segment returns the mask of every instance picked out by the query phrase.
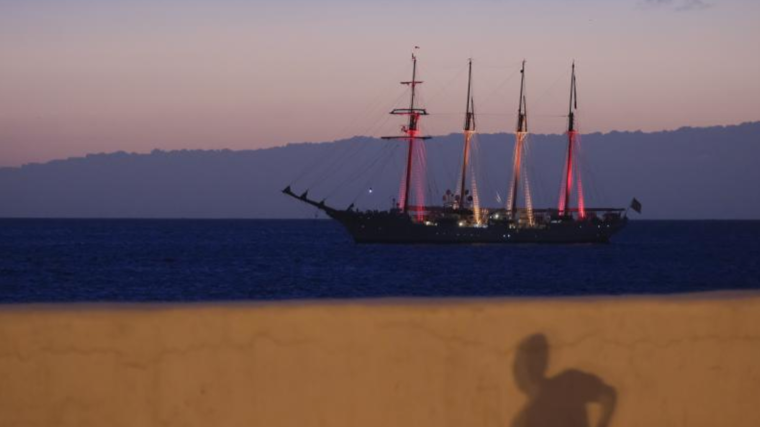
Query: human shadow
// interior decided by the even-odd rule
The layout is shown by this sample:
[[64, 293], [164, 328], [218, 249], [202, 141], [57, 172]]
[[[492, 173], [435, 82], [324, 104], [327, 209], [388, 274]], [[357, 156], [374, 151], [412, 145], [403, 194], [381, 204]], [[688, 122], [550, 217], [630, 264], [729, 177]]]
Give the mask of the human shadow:
[[528, 401], [512, 422], [512, 427], [591, 427], [587, 404], [598, 404], [601, 408], [601, 413], [596, 427], [609, 427], [616, 404], [616, 389], [607, 384], [598, 376], [575, 369], [568, 369], [552, 377], [546, 377], [549, 360], [549, 347], [547, 337], [542, 334], [534, 334], [526, 338], [519, 344], [513, 366], [515, 379], [518, 388], [528, 396]]

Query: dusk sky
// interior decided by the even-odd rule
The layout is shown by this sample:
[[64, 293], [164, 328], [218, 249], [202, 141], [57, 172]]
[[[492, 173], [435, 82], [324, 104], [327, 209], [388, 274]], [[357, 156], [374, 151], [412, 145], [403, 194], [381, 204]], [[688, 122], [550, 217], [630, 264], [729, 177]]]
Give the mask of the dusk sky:
[[405, 93], [398, 81], [409, 77], [411, 49], [418, 45], [422, 98], [431, 115], [423, 128], [427, 134], [444, 134], [461, 129], [467, 58], [473, 57], [475, 72], [474, 94], [481, 132], [513, 131], [517, 105], [518, 67], [524, 57], [528, 63], [528, 107], [532, 132], [562, 133], [572, 59], [577, 63], [581, 131], [656, 130], [738, 123], [760, 119], [760, 0], [575, 0], [365, 1], [123, 0], [0, 0], [0, 167], [102, 152], [186, 149], [249, 149], [309, 141], [319, 142], [367, 134], [375, 136], [396, 131], [400, 123], [385, 115]]

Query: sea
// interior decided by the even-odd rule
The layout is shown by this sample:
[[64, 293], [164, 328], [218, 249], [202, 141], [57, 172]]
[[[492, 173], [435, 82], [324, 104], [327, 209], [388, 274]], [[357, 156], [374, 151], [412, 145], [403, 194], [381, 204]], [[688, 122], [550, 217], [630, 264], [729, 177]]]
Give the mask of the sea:
[[659, 294], [760, 289], [760, 221], [633, 221], [607, 245], [356, 245], [338, 223], [327, 220], [232, 220], [0, 219], [0, 303], [143, 302], [260, 301], [278, 300], [357, 299], [399, 297], [520, 297]]

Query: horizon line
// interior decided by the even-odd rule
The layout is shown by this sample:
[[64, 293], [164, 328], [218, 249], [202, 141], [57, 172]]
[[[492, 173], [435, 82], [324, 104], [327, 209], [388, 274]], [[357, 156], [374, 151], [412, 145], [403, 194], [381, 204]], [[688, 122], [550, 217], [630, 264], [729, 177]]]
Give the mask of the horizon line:
[[[157, 147], [147, 151], [131, 151], [119, 150], [107, 152], [94, 152], [53, 159], [23, 163], [19, 165], [0, 165], [0, 170], [7, 169], [19, 169], [31, 166], [39, 166], [57, 162], [81, 159], [97, 156], [105, 156], [117, 154], [138, 155], [150, 155], [156, 153], [173, 153], [189, 151], [194, 152], [220, 152], [227, 151], [234, 152], [263, 151], [284, 148], [291, 146], [330, 144], [346, 142], [354, 139], [363, 138], [375, 140], [380, 140], [379, 137], [367, 135], [353, 135], [353, 136], [336, 139], [329, 141], [308, 141], [290, 142], [266, 147], [234, 149], [230, 148], [183, 148], [166, 150]], [[700, 129], [723, 128], [756, 125], [760, 125], [760, 119], [750, 121], [745, 121], [740, 123], [704, 126], [692, 126], [686, 125], [675, 128], [651, 131], [635, 130], [623, 130], [597, 131], [581, 133], [583, 135], [607, 135], [615, 133], [632, 133], [651, 134], [677, 132], [688, 129]], [[463, 135], [459, 131], [446, 134], [431, 135], [432, 139], [449, 137], [453, 135]], [[529, 132], [529, 134], [537, 136], [562, 136], [566, 133], [535, 133]], [[484, 132], [479, 135], [514, 135], [514, 132]]]

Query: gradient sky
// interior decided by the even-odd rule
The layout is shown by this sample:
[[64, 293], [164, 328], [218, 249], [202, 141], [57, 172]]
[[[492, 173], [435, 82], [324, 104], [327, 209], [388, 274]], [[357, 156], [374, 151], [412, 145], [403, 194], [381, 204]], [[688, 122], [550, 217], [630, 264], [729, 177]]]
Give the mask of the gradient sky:
[[472, 56], [475, 66], [475, 99], [482, 132], [511, 131], [514, 126], [520, 59], [528, 60], [528, 103], [532, 132], [562, 133], [571, 60], [577, 60], [581, 131], [646, 130], [738, 123], [760, 119], [760, 0], [452, 0], [386, 1], [331, 0], [313, 1], [175, 0], [0, 0], [0, 167], [100, 152], [193, 148], [257, 148], [307, 141], [326, 141], [361, 134], [378, 135], [397, 131], [399, 123], [384, 115], [405, 93], [397, 81], [408, 78], [410, 49], [418, 44], [423, 98], [431, 114], [423, 131], [436, 135], [461, 129], [467, 58]]

